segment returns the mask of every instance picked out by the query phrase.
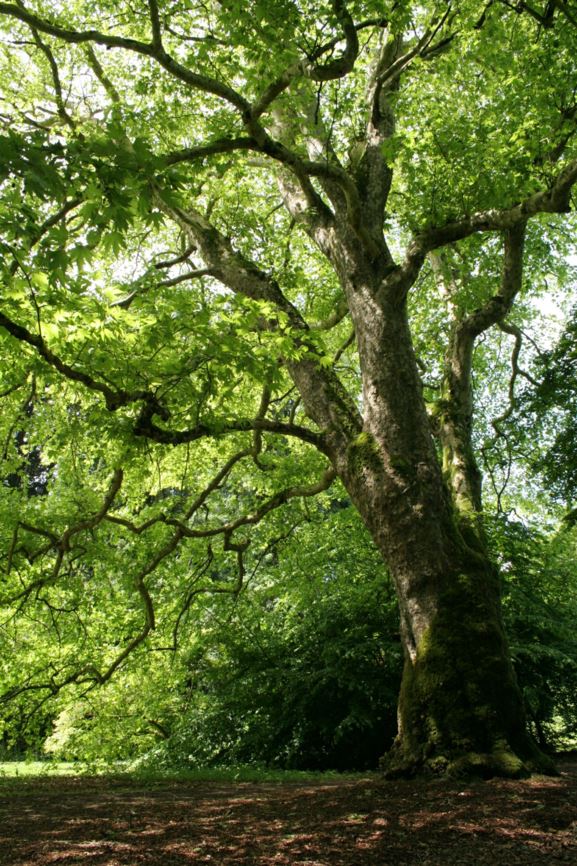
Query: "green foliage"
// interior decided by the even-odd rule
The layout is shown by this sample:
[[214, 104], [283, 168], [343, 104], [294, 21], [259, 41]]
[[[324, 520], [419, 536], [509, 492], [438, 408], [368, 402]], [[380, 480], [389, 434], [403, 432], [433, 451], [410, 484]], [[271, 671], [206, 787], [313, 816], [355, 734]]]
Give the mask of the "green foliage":
[[[356, 293], [373, 264], [375, 297], [384, 275], [416, 272], [409, 302], [412, 333], [432, 419], [443, 415], [451, 334], [495, 297], [503, 272], [501, 222], [486, 232], [493, 215], [552, 190], [575, 158], [577, 34], [558, 3], [554, 27], [542, 27], [512, 4], [464, 2], [240, 2], [70, 0], [48, 3], [5, 4], [0, 17], [0, 535], [0, 662], [1, 744], [19, 753], [31, 747], [86, 760], [146, 757], [152, 765], [253, 762], [284, 767], [371, 767], [394, 736], [394, 705], [401, 665], [396, 610], [382, 567], [336, 484], [328, 491], [327, 465], [343, 467], [325, 441], [342, 406], [315, 424], [315, 403], [341, 386], [352, 412], [365, 411], [379, 383], [360, 368], [363, 335], [342, 302]], [[569, 535], [550, 542], [508, 525], [493, 536], [509, 575], [506, 603], [518, 670], [537, 731], [551, 743], [574, 730], [574, 650], [565, 627], [574, 602]], [[482, 337], [474, 351], [475, 409], [469, 422], [471, 442], [493, 453], [486, 465], [507, 474], [514, 455], [522, 467], [529, 438], [509, 411], [511, 334]], [[554, 420], [541, 426], [547, 483], [559, 498], [575, 499], [575, 322], [547, 360], [532, 412]], [[572, 225], [564, 201], [534, 218], [527, 232], [524, 284], [509, 323], [537, 330], [535, 297], [572, 279], [564, 259], [572, 247]], [[421, 239], [429, 230], [468, 220], [477, 211], [478, 230], [449, 233], [439, 241], [450, 292], [439, 283]], [[369, 432], [355, 430], [344, 447], [371, 443], [370, 459], [350, 459], [358, 475], [385, 464]], [[378, 221], [368, 224], [382, 178], [390, 174], [390, 193]], [[394, 455], [386, 466], [397, 483], [414, 455]], [[326, 237], [332, 207], [340, 230], [339, 243]], [[559, 601], [559, 621], [543, 613]], [[385, 235], [393, 258], [381, 252]], [[382, 66], [393, 47], [398, 59]]]
[[577, 414], [577, 314], [574, 309], [564, 329], [554, 347], [540, 356], [538, 365], [539, 383], [536, 387], [526, 390], [524, 397], [524, 408], [528, 423], [541, 431], [541, 440], [546, 446], [533, 456], [534, 468], [542, 474], [548, 487], [560, 501], [570, 507], [577, 499], [577, 449], [575, 433], [575, 420]]
[[547, 537], [543, 532], [518, 522], [503, 519], [492, 524], [492, 537], [500, 552], [502, 572], [504, 576], [504, 610], [516, 673], [524, 696], [530, 723], [541, 746], [551, 750], [574, 747], [577, 735], [577, 643], [574, 626], [577, 609], [577, 585], [575, 571], [575, 531], [564, 531]]
[[390, 598], [385, 606], [382, 586], [375, 582], [349, 588], [331, 586], [333, 578], [324, 587], [316, 578], [292, 604], [288, 598], [273, 600], [268, 592], [251, 600], [251, 609], [243, 604], [226, 623], [226, 628], [205, 637], [203, 644], [189, 660], [190, 703], [173, 736], [148, 759], [203, 766], [254, 763], [273, 767], [347, 770], [376, 767], [381, 752], [389, 745], [395, 731], [395, 709], [400, 673], [400, 648], [393, 634], [396, 613]]
[[[184, 628], [177, 651], [148, 655], [145, 670], [138, 660], [97, 693], [67, 697], [44, 747], [51, 754], [86, 760], [139, 758], [138, 765], [150, 768], [228, 766], [248, 763], [270, 767], [346, 770], [373, 767], [395, 732], [395, 706], [401, 667], [396, 605], [380, 565], [350, 508], [334, 498], [325, 514], [296, 527], [281, 547], [266, 551], [249, 590], [236, 597], [199, 601], [189, 615], [204, 625]], [[332, 541], [319, 549], [318, 542], [320, 528]]]

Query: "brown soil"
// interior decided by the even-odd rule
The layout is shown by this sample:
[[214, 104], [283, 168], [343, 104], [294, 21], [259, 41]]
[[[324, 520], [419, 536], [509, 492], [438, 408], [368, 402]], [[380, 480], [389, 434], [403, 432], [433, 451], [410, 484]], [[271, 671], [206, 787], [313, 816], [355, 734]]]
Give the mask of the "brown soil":
[[187, 866], [191, 864], [257, 864], [261, 866], [370, 866], [416, 864], [424, 866], [484, 866], [517, 866], [521, 864], [577, 864], [577, 761], [562, 763], [560, 777], [537, 777], [524, 781], [494, 780], [469, 784], [443, 781], [385, 782], [375, 774], [361, 779], [302, 784], [165, 782], [149, 786], [102, 778], [45, 778], [15, 784], [14, 780], [0, 781], [0, 865], [5, 866], [43, 866], [83, 864], [94, 866]]

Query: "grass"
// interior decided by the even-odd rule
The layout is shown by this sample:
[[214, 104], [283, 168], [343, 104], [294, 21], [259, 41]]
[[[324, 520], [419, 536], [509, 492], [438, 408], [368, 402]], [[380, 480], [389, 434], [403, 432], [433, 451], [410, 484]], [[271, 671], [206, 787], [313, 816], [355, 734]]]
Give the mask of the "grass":
[[279, 783], [297, 783], [324, 782], [360, 778], [368, 774], [359, 773], [315, 772], [311, 771], [275, 770], [246, 765], [222, 768], [200, 768], [162, 769], [138, 768], [125, 764], [115, 764], [107, 765], [76, 762], [72, 763], [48, 761], [13, 761], [0, 763], [0, 779], [28, 779], [36, 777], [98, 775], [120, 777], [142, 784], [152, 784], [169, 781], [196, 782], [247, 783], [274, 782]]
[[41, 776], [70, 776], [83, 774], [87, 772], [88, 765], [79, 763], [44, 761], [14, 761], [0, 762], [0, 778], [23, 778]]
[[247, 765], [242, 766], [215, 768], [191, 768], [158, 770], [140, 769], [127, 770], [127, 775], [136, 780], [142, 780], [201, 781], [231, 783], [238, 782], [257, 782], [300, 783], [331, 781], [362, 778], [367, 773], [339, 773], [335, 771], [313, 771], [279, 770], [258, 767]]

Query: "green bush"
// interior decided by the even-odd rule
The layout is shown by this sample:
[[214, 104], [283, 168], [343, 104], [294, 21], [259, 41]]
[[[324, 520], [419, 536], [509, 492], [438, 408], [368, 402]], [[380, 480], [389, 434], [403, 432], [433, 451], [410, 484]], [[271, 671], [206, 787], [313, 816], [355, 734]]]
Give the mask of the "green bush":
[[188, 660], [189, 678], [182, 698], [186, 709], [170, 738], [152, 751], [151, 760], [182, 765], [209, 766], [254, 763], [265, 766], [295, 769], [366, 769], [374, 766], [395, 735], [397, 694], [400, 678], [400, 646], [397, 634], [397, 613], [382, 575], [362, 585], [335, 578], [331, 580], [313, 579], [302, 598], [272, 597], [268, 591], [256, 592], [231, 605]]

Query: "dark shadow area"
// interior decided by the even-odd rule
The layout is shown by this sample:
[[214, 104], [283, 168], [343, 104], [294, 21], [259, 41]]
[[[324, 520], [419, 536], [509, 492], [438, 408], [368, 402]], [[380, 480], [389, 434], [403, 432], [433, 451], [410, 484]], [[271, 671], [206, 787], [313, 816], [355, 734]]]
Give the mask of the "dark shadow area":
[[88, 864], [92, 866], [183, 866], [187, 864], [258, 864], [262, 866], [367, 866], [420, 863], [424, 866], [506, 864], [577, 863], [577, 761], [562, 763], [559, 778], [536, 777], [525, 781], [494, 780], [470, 784], [441, 781], [385, 782], [376, 775], [360, 779], [305, 784], [164, 782], [146, 787], [120, 779], [90, 778], [43, 778], [32, 781], [0, 780], [0, 865], [19, 866]]

